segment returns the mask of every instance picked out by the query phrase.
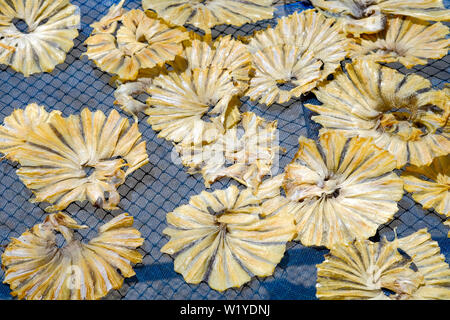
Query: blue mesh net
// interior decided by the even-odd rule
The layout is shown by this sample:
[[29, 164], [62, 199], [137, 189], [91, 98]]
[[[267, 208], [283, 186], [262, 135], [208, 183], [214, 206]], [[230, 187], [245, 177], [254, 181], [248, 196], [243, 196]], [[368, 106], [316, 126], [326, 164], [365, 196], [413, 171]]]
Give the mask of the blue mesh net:
[[[169, 240], [161, 232], [166, 226], [165, 215], [177, 207], [188, 202], [189, 198], [205, 189], [201, 175], [189, 175], [183, 166], [171, 160], [172, 144], [158, 137], [141, 115], [139, 127], [147, 144], [150, 163], [132, 174], [118, 190], [121, 195], [120, 210], [109, 212], [94, 207], [87, 203], [73, 203], [66, 209], [79, 223], [88, 225], [91, 229], [80, 231], [81, 235], [87, 239], [96, 235], [98, 226], [120, 213], [127, 212], [135, 217], [135, 226], [146, 240], [140, 250], [144, 256], [143, 262], [135, 267], [136, 276], [125, 280], [124, 286], [118, 291], [111, 292], [106, 298], [113, 299], [315, 299], [316, 265], [322, 262], [324, 254], [329, 250], [304, 247], [296, 242], [289, 243], [287, 252], [271, 277], [257, 278], [238, 289], [230, 289], [222, 293], [211, 290], [207, 284], [189, 285], [173, 269], [173, 258], [160, 252], [160, 248]], [[91, 32], [89, 25], [105, 14], [110, 6], [118, 2], [109, 0], [72, 0], [80, 9], [82, 17], [80, 34], [75, 40], [75, 46], [68, 54], [65, 63], [58, 65], [52, 73], [34, 75], [28, 78], [6, 66], [0, 66], [0, 118], [8, 117], [15, 108], [23, 108], [30, 103], [35, 102], [50, 109], [59, 109], [65, 116], [80, 112], [83, 106], [108, 112], [113, 108], [114, 88], [110, 83], [111, 76], [101, 71], [85, 57], [79, 57], [87, 50], [83, 44]], [[17, 237], [35, 224], [44, 221], [46, 204], [33, 204], [28, 201], [33, 195], [20, 181], [15, 172], [19, 165], [3, 160], [0, 165], [0, 245], [7, 245], [12, 237]], [[280, 145], [287, 150], [279, 159], [280, 172], [292, 159], [298, 147], [298, 135], [304, 135], [313, 138], [317, 137], [319, 125], [310, 120], [311, 112], [302, 105], [306, 103], [319, 103], [311, 94], [281, 105], [276, 103], [269, 107], [251, 102], [246, 97], [242, 98], [242, 111], [252, 111], [268, 120], [278, 120]], [[438, 241], [448, 263], [450, 247], [447, 237], [448, 228], [443, 225], [444, 217], [431, 210], [425, 210], [407, 193], [399, 203], [400, 209], [391, 222], [379, 228], [378, 235], [393, 238], [395, 227], [399, 236], [406, 236], [426, 226], [434, 239]], [[305, 2], [285, 1], [276, 1], [277, 9], [274, 19], [238, 27], [228, 26], [218, 26], [213, 29], [213, 38], [225, 34], [250, 35], [254, 31], [275, 24], [275, 18], [312, 7]], [[441, 88], [449, 79], [449, 67], [450, 59], [447, 55], [444, 59], [433, 61], [424, 66], [418, 66], [408, 70], [398, 64], [388, 64], [404, 73], [415, 72], [429, 79], [436, 88]], [[211, 185], [213, 189], [222, 189], [236, 182], [223, 179]], [[0, 299], [11, 299], [9, 286], [0, 284]], [[140, 8], [142, 2], [128, 0], [124, 6], [129, 9]], [[445, 0], [446, 7], [450, 6], [450, 0]], [[1, 278], [5, 275], [0, 271]]]

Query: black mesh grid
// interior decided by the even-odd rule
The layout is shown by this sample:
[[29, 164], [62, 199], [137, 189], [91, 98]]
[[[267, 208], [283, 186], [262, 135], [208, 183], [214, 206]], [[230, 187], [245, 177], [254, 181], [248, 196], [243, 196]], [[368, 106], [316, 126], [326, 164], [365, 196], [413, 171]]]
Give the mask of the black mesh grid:
[[[321, 263], [327, 250], [305, 247], [296, 242], [289, 243], [287, 253], [271, 277], [257, 278], [238, 289], [230, 289], [222, 293], [211, 290], [207, 284], [189, 285], [173, 269], [173, 258], [160, 252], [160, 248], [169, 240], [161, 233], [166, 226], [165, 215], [177, 207], [188, 202], [189, 198], [205, 189], [201, 175], [189, 175], [183, 166], [172, 161], [172, 143], [159, 139], [141, 114], [139, 127], [147, 144], [150, 163], [132, 174], [119, 189], [122, 198], [117, 211], [109, 212], [95, 208], [87, 203], [73, 203], [66, 209], [79, 223], [88, 225], [90, 229], [79, 232], [81, 236], [88, 239], [96, 235], [99, 226], [122, 212], [127, 212], [135, 217], [135, 226], [146, 240], [140, 250], [144, 255], [143, 262], [135, 267], [136, 276], [126, 280], [122, 288], [109, 294], [109, 299], [315, 299], [316, 264]], [[60, 109], [64, 116], [80, 112], [82, 108], [99, 109], [107, 113], [113, 108], [114, 88], [110, 83], [111, 76], [101, 71], [85, 57], [79, 57], [87, 50], [83, 44], [91, 32], [90, 24], [105, 14], [110, 6], [119, 1], [72, 0], [73, 4], [79, 6], [82, 16], [80, 34], [75, 40], [75, 46], [68, 54], [65, 63], [58, 65], [52, 73], [35, 75], [27, 78], [5, 66], [0, 66], [0, 118], [8, 117], [15, 108], [23, 108], [30, 103], [35, 102], [50, 109]], [[35, 224], [44, 221], [46, 204], [33, 204], [28, 201], [33, 195], [20, 181], [15, 172], [17, 165], [5, 160], [0, 164], [0, 245], [7, 245], [12, 237], [17, 237]], [[303, 135], [313, 138], [317, 137], [319, 125], [311, 121], [311, 112], [304, 107], [303, 103], [318, 103], [313, 94], [294, 100], [282, 105], [274, 104], [270, 107], [250, 102], [247, 97], [242, 98], [242, 111], [252, 111], [270, 121], [277, 119], [281, 146], [287, 150], [279, 159], [279, 173], [290, 162], [298, 148], [298, 136]], [[450, 250], [446, 236], [449, 229], [443, 225], [444, 218], [431, 210], [425, 210], [407, 193], [399, 203], [400, 209], [391, 222], [380, 227], [378, 234], [392, 239], [395, 227], [399, 236], [404, 236], [424, 227], [428, 228], [434, 240], [438, 241], [448, 263]], [[275, 1], [277, 8], [275, 19], [240, 27], [218, 26], [213, 29], [213, 37], [228, 34], [246, 36], [270, 24], [275, 25], [276, 18], [309, 6], [306, 2], [286, 1]], [[415, 72], [431, 80], [435, 87], [440, 88], [449, 81], [450, 59], [448, 55], [444, 59], [433, 61], [425, 66], [417, 66], [409, 70], [398, 64], [388, 64], [404, 73]], [[212, 184], [212, 189], [221, 189], [236, 183], [227, 179]], [[11, 299], [9, 287], [3, 283], [0, 287], [0, 299]], [[141, 8], [141, 2], [128, 0], [124, 6], [128, 9]], [[0, 271], [1, 278], [5, 275]]]

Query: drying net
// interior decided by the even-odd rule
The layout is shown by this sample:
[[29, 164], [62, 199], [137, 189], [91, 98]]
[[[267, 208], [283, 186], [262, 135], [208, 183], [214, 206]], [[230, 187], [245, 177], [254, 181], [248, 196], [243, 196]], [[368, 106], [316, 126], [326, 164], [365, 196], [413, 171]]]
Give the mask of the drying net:
[[[119, 205], [120, 210], [109, 212], [94, 207], [87, 203], [72, 203], [66, 210], [80, 223], [90, 227], [87, 231], [81, 230], [80, 235], [87, 239], [94, 237], [100, 225], [123, 212], [127, 212], [135, 217], [135, 226], [146, 240], [140, 250], [144, 255], [143, 262], [135, 267], [136, 276], [125, 280], [124, 286], [118, 291], [111, 292], [106, 299], [315, 299], [316, 265], [322, 262], [328, 250], [304, 247], [297, 242], [289, 243], [287, 252], [271, 277], [254, 279], [238, 289], [230, 289], [222, 293], [212, 290], [205, 282], [198, 285], [187, 284], [173, 269], [173, 258], [160, 252], [160, 248], [169, 240], [161, 233], [166, 226], [165, 215], [180, 205], [188, 203], [189, 198], [205, 189], [201, 175], [190, 175], [174, 156], [172, 143], [158, 138], [141, 114], [139, 126], [147, 145], [150, 163], [130, 175], [118, 190], [122, 198]], [[92, 31], [89, 25], [104, 15], [117, 0], [71, 0], [81, 10], [81, 30], [74, 47], [68, 54], [65, 63], [58, 65], [52, 73], [40, 74], [25, 78], [4, 65], [0, 65], [0, 120], [9, 115], [14, 110], [34, 102], [46, 106], [47, 110], [59, 109], [66, 116], [79, 113], [83, 107], [98, 109], [108, 113], [114, 106], [114, 86], [110, 85], [111, 76], [101, 71], [86, 57], [79, 57], [87, 50], [83, 43]], [[0, 245], [6, 246], [12, 237], [18, 237], [27, 229], [44, 220], [46, 204], [33, 204], [28, 201], [33, 195], [19, 180], [15, 172], [18, 166], [4, 159], [0, 164]], [[311, 121], [311, 112], [302, 105], [309, 103], [319, 103], [311, 94], [281, 105], [275, 103], [269, 107], [251, 102], [247, 97], [242, 98], [241, 112], [252, 111], [270, 121], [278, 120], [280, 146], [287, 150], [279, 157], [278, 174], [291, 160], [297, 151], [299, 134], [316, 139], [320, 126]], [[399, 210], [392, 221], [380, 227], [374, 240], [381, 236], [393, 240], [395, 227], [398, 236], [403, 237], [425, 227], [439, 244], [447, 262], [450, 262], [450, 245], [447, 237], [448, 227], [443, 225], [444, 217], [431, 210], [425, 210], [413, 200], [410, 194], [405, 194], [399, 205]], [[307, 2], [285, 1], [274, 1], [277, 8], [274, 19], [238, 27], [230, 26], [216, 26], [212, 32], [213, 38], [223, 35], [244, 36], [270, 25], [274, 26], [276, 18], [312, 7]], [[440, 60], [435, 60], [424, 66], [417, 66], [409, 70], [398, 64], [387, 65], [405, 73], [414, 72], [429, 79], [436, 88], [441, 88], [449, 81], [450, 59], [448, 55]], [[222, 189], [236, 183], [228, 179], [223, 179], [211, 185], [212, 189]], [[11, 299], [9, 287], [5, 284], [0, 284], [0, 299]], [[141, 8], [141, 0], [128, 0], [124, 6], [128, 9]], [[446, 7], [450, 7], [450, 0], [445, 0]], [[2, 280], [4, 275], [0, 270]]]

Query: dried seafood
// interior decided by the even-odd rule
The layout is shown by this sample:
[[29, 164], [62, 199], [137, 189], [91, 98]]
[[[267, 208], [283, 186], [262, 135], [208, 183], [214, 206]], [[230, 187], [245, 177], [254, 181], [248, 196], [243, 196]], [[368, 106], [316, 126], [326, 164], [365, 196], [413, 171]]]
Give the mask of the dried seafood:
[[333, 132], [321, 134], [318, 144], [313, 140], [303, 137], [299, 139], [300, 147], [293, 161], [286, 167], [283, 186], [290, 201], [287, 205], [295, 216], [298, 234], [297, 239], [307, 246], [325, 246], [331, 249], [335, 244], [348, 242], [354, 239], [365, 239], [375, 234], [378, 227], [393, 218], [398, 209], [397, 203], [403, 196], [403, 184], [401, 179], [392, 171], [395, 167], [395, 159], [387, 152], [376, 147], [369, 138], [356, 138], [347, 139], [343, 134]]
[[339, 17], [338, 21], [346, 32], [351, 33], [357, 36], [363, 33], [375, 33], [381, 31], [385, 28], [386, 20], [389, 14], [408, 16], [427, 21], [450, 21], [450, 10], [446, 10], [442, 0], [410, 0], [406, 1], [390, 0], [310, 0], [313, 5], [323, 10], [325, 14]]
[[382, 31], [378, 33], [370, 35], [363, 35], [350, 45], [350, 58], [365, 59], [373, 61], [389, 63], [398, 61], [408, 68], [412, 67], [419, 64], [426, 64], [429, 59], [439, 59], [445, 56], [448, 52], [450, 41], [447, 37], [449, 33], [449, 28], [441, 23], [432, 24], [409, 17], [392, 17], [387, 20], [386, 28]]
[[271, 275], [283, 256], [286, 249], [286, 243], [294, 237], [295, 229], [293, 218], [287, 211], [278, 209], [272, 204], [278, 201], [281, 180], [279, 176], [263, 182], [259, 190], [258, 194], [254, 195], [253, 190], [247, 189], [240, 191], [235, 185], [223, 190], [216, 190], [212, 194], [204, 191], [199, 195], [193, 196], [188, 205], [184, 205], [167, 214], [167, 221], [169, 225], [163, 232], [171, 238], [169, 242], [160, 250], [171, 255], [177, 254], [174, 263], [175, 271], [182, 274], [186, 282], [197, 284], [204, 280], [215, 290], [222, 291], [232, 287], [239, 287], [250, 280], [253, 275], [262, 277]]
[[[78, 35], [78, 29], [80, 22], [80, 16], [78, 8], [70, 3], [69, 0], [36, 0], [32, 1], [16, 0], [7, 1], [3, 0], [0, 5], [0, 63], [11, 66], [14, 70], [23, 73], [25, 77], [37, 73], [54, 71], [55, 66], [64, 62], [68, 51], [75, 45], [73, 41]], [[20, 21], [27, 26], [26, 30], [16, 26], [15, 21]]]
[[450, 217], [450, 155], [435, 158], [430, 166], [417, 167], [415, 166], [407, 166], [402, 175], [405, 190], [411, 193], [414, 200], [420, 203], [425, 209], [433, 208], [439, 213]]
[[135, 80], [139, 73], [140, 69], [148, 69], [164, 65], [166, 62], [174, 60], [176, 56], [183, 51], [182, 42], [188, 39], [188, 34], [184, 29], [171, 27], [151, 13], [137, 10], [126, 11], [122, 9], [123, 0], [118, 5], [111, 7], [107, 15], [98, 22], [92, 24], [93, 30], [92, 34], [85, 42], [87, 46], [86, 56], [95, 62], [98, 67], [104, 71], [118, 75], [121, 80]]
[[136, 123], [130, 126], [128, 120], [121, 117], [114, 109], [107, 118], [100, 110], [93, 113], [86, 108], [81, 113], [81, 117], [75, 115], [65, 119], [59, 114], [54, 114], [50, 120], [36, 127], [28, 133], [25, 144], [14, 154], [21, 167], [17, 171], [18, 176], [35, 195], [34, 202], [48, 202], [54, 204], [45, 210], [51, 212], [65, 209], [71, 202], [88, 200], [93, 204], [108, 210], [116, 209], [121, 197], [116, 188], [124, 182], [126, 177], [137, 169], [148, 163], [145, 141], [141, 140], [141, 136]]
[[320, 114], [311, 118], [327, 129], [337, 130], [349, 136], [372, 137], [376, 145], [390, 152], [397, 159], [397, 168], [401, 168], [408, 162], [416, 166], [429, 165], [435, 157], [445, 155], [450, 152], [450, 143], [448, 134], [442, 131], [448, 121], [450, 110], [449, 98], [443, 90], [431, 90], [431, 82], [415, 74], [404, 75], [393, 69], [385, 67], [371, 61], [357, 61], [346, 65], [347, 74], [341, 71], [335, 75], [335, 80], [324, 84], [314, 91], [318, 99], [324, 105], [304, 105], [308, 108]]
[[[2, 263], [5, 270], [5, 283], [9, 284], [12, 290], [11, 294], [21, 299], [34, 300], [91, 300], [103, 298], [111, 289], [117, 290], [122, 286], [124, 277], [128, 278], [136, 275], [130, 263], [139, 263], [143, 260], [141, 254], [135, 249], [143, 244], [144, 239], [140, 237], [140, 232], [132, 227], [133, 223], [133, 218], [127, 214], [122, 214], [100, 227], [98, 236], [86, 243], [82, 243], [74, 237], [74, 230], [88, 228], [79, 224], [64, 213], [55, 213], [47, 216], [44, 222], [23, 233], [19, 238], [13, 238], [2, 255]], [[57, 241], [57, 233], [61, 234], [65, 241], [64, 246], [60, 247]]]
[[251, 23], [265, 19], [272, 19], [275, 8], [272, 5], [272, 0], [143, 0], [143, 5], [144, 9], [150, 9], [156, 11], [159, 16], [173, 24], [180, 25], [190, 24], [204, 31], [208, 34], [212, 33], [210, 29], [217, 25], [226, 24], [240, 26], [247, 23]]
[[43, 106], [39, 106], [33, 102], [23, 110], [21, 109], [14, 110], [12, 114], [4, 119], [3, 126], [0, 126], [0, 152], [4, 154], [6, 158], [12, 161], [17, 161], [16, 154], [25, 143], [29, 133], [33, 131], [36, 126], [46, 122], [51, 118], [53, 114], [60, 114], [60, 111], [53, 111], [49, 114]]
[[180, 145], [177, 146], [177, 151], [181, 154], [181, 159], [184, 165], [190, 168], [189, 172], [192, 174], [200, 172], [204, 178], [206, 187], [210, 188], [210, 184], [222, 177], [230, 177], [238, 181], [243, 184], [256, 190], [261, 182], [264, 176], [271, 174], [271, 169], [280, 148], [278, 144], [277, 121], [269, 122], [251, 112], [247, 112], [242, 115], [241, 126], [237, 125], [227, 130], [224, 135], [220, 135], [216, 141], [208, 145], [193, 146], [192, 148], [184, 148]]
[[350, 41], [341, 32], [334, 19], [328, 18], [312, 9], [280, 18], [276, 27], [255, 33], [248, 45], [249, 50], [252, 54], [253, 63], [255, 70], [255, 75], [251, 80], [249, 89], [246, 94], [251, 100], [270, 105], [275, 102], [282, 103], [289, 101], [293, 97], [297, 97], [313, 89], [320, 82], [336, 70], [347, 54], [346, 49]]
[[359, 240], [349, 244], [337, 246], [331, 249], [324, 262], [318, 266], [317, 297], [321, 299], [333, 300], [354, 299], [398, 300], [445, 299], [450, 299], [450, 269], [439, 249], [438, 243], [432, 240], [430, 235], [424, 228], [411, 235], [389, 242], [384, 238], [381, 243], [374, 243], [368, 240]]

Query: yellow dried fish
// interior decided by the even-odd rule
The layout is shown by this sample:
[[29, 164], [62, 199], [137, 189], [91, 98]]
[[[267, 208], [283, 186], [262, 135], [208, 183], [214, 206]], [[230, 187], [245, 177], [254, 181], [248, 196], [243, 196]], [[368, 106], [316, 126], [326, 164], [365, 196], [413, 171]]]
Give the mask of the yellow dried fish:
[[[74, 230], [87, 228], [87, 226], [81, 225], [64, 213], [55, 213], [47, 216], [43, 223], [38, 224], [25, 232], [18, 238], [13, 238], [2, 255], [2, 266], [5, 270], [5, 283], [9, 284], [12, 290], [11, 294], [19, 299], [36, 300], [91, 300], [103, 298], [111, 289], [116, 290], [122, 287], [124, 277], [131, 277], [136, 274], [130, 264], [142, 262], [142, 255], [135, 249], [143, 244], [140, 232], [133, 227], [133, 217], [123, 213], [100, 227], [98, 236], [86, 243], [80, 241], [74, 238]], [[66, 242], [60, 248], [56, 236], [57, 232], [61, 234]]]
[[251, 100], [270, 105], [275, 102], [282, 103], [289, 101], [293, 97], [297, 97], [313, 89], [317, 84], [335, 71], [347, 54], [346, 49], [350, 42], [335, 23], [334, 19], [328, 18], [314, 10], [308, 10], [301, 12], [297, 12], [289, 16], [279, 19], [276, 27], [255, 33], [248, 45], [249, 50], [252, 54], [253, 63], [255, 70], [255, 76], [251, 79], [250, 86], [246, 94]]
[[4, 119], [3, 126], [0, 126], [0, 152], [4, 154], [6, 158], [12, 161], [17, 161], [16, 154], [25, 143], [27, 139], [28, 134], [33, 131], [36, 126], [46, 122], [51, 118], [53, 114], [60, 114], [60, 111], [53, 111], [48, 113], [43, 106], [32, 103], [23, 110], [21, 109], [14, 110], [12, 114]]
[[205, 186], [209, 188], [210, 184], [223, 177], [230, 177], [249, 187], [253, 188], [256, 192], [264, 176], [271, 174], [271, 169], [280, 148], [278, 144], [278, 140], [277, 121], [269, 122], [251, 112], [247, 112], [242, 114], [241, 124], [228, 129], [225, 134], [219, 136], [215, 142], [207, 145], [197, 145], [190, 148], [186, 148], [181, 145], [177, 145], [176, 148], [180, 155], [183, 165], [189, 167], [189, 173], [194, 174], [200, 172], [205, 180]]
[[[337, 246], [331, 249], [330, 253], [325, 256], [325, 261], [317, 266], [317, 298], [327, 300], [371, 299], [378, 300], [413, 300], [450, 299], [450, 268], [440, 250], [438, 243], [432, 240], [426, 229], [422, 229], [406, 237], [397, 239], [389, 243], [385, 238], [379, 243], [374, 243], [368, 240], [359, 240], [349, 244]], [[386, 288], [393, 294], [385, 294]], [[400, 254], [399, 250], [403, 251], [406, 255]]]
[[210, 29], [217, 25], [226, 24], [241, 26], [247, 23], [251, 23], [265, 19], [272, 19], [275, 8], [272, 5], [272, 0], [177, 0], [143, 0], [142, 2], [144, 9], [150, 9], [156, 11], [159, 16], [173, 24], [180, 25], [190, 24], [204, 31], [208, 34], [212, 33]]
[[389, 151], [397, 159], [397, 168], [401, 168], [407, 163], [419, 166], [430, 164], [435, 157], [445, 155], [450, 152], [450, 136], [441, 130], [446, 126], [450, 111], [450, 100], [444, 90], [431, 90], [431, 82], [414, 73], [406, 76], [395, 70], [370, 61], [356, 61], [345, 66], [347, 74], [342, 71], [335, 74], [335, 80], [322, 85], [314, 91], [322, 106], [308, 104], [304, 106], [320, 114], [311, 118], [320, 124], [326, 129], [336, 130], [349, 136], [372, 137], [377, 146]]
[[[78, 29], [80, 22], [79, 9], [67, 0], [36, 0], [32, 1], [18, 0], [1, 0], [0, 5], [0, 63], [11, 66], [14, 70], [23, 73], [25, 77], [38, 73], [54, 71], [55, 66], [64, 62], [68, 51], [75, 45], [73, 41], [78, 35]], [[14, 23], [15, 18], [27, 24], [27, 30], [23, 31], [19, 30]]]
[[446, 10], [442, 0], [410, 0], [406, 1], [390, 0], [310, 0], [314, 6], [323, 10], [328, 15], [339, 17], [338, 22], [342, 25], [344, 30], [357, 36], [363, 33], [374, 33], [384, 30], [386, 23], [386, 19], [389, 14], [408, 16], [427, 21], [450, 21], [450, 10]]
[[431, 165], [422, 167], [408, 166], [402, 174], [405, 190], [411, 193], [414, 200], [420, 203], [425, 209], [433, 208], [439, 213], [444, 215], [450, 218], [450, 155], [439, 157], [434, 159]]
[[128, 120], [121, 117], [114, 109], [107, 118], [100, 110], [93, 113], [86, 108], [81, 113], [81, 117], [75, 115], [65, 119], [59, 114], [54, 114], [49, 121], [41, 124], [28, 133], [25, 144], [14, 154], [21, 166], [17, 171], [18, 176], [28, 188], [32, 190], [35, 195], [34, 202], [48, 202], [52, 204], [46, 211], [56, 211], [65, 209], [71, 202], [88, 200], [93, 204], [108, 210], [116, 209], [121, 197], [116, 188], [124, 182], [127, 176], [137, 169], [148, 163], [148, 156], [146, 152], [146, 143], [141, 138], [141, 134], [136, 123], [130, 126]]
[[450, 44], [450, 38], [448, 40], [449, 28], [441, 23], [430, 24], [410, 17], [392, 17], [387, 19], [386, 29], [378, 33], [370, 35], [363, 35], [350, 44], [350, 58], [364, 59], [379, 62], [389, 63], [398, 61], [408, 68], [412, 67], [419, 64], [426, 64], [429, 59], [439, 59], [447, 55]]
[[395, 167], [395, 159], [387, 152], [376, 147], [369, 138], [356, 138], [347, 139], [343, 134], [333, 132], [326, 132], [319, 137], [319, 143], [304, 137], [299, 138], [300, 147], [293, 161], [286, 167], [283, 186], [290, 203], [286, 204], [295, 216], [298, 234], [297, 239], [305, 246], [323, 246], [330, 248], [336, 244], [349, 242], [355, 239], [365, 239], [374, 235], [378, 227], [392, 219], [398, 209], [397, 203], [403, 196], [403, 184], [401, 178], [392, 172]]
[[183, 275], [186, 282], [196, 284], [205, 281], [215, 290], [222, 291], [232, 287], [238, 287], [251, 280], [252, 275], [262, 277], [271, 275], [283, 256], [286, 249], [286, 243], [294, 237], [295, 229], [293, 218], [286, 210], [279, 210], [271, 204], [278, 201], [281, 180], [277, 177], [263, 182], [256, 196], [250, 188], [240, 191], [235, 185], [223, 190], [217, 190], [212, 193], [204, 192], [191, 198], [188, 205], [184, 205], [167, 214], [167, 221], [169, 225], [163, 232], [170, 237], [170, 241], [160, 250], [171, 255], [177, 254], [174, 263], [175, 271]]
[[118, 5], [111, 7], [107, 15], [98, 22], [91, 25], [94, 29], [91, 35], [85, 42], [87, 46], [87, 52], [83, 54], [95, 62], [98, 67], [104, 71], [118, 75], [121, 80], [135, 80], [141, 69], [152, 68], [163, 65], [167, 62], [174, 60], [176, 56], [183, 51], [182, 42], [188, 39], [188, 34], [184, 29], [171, 27], [151, 13], [138, 10], [125, 11], [121, 9], [123, 0]]

